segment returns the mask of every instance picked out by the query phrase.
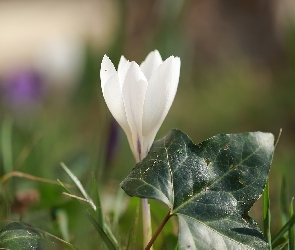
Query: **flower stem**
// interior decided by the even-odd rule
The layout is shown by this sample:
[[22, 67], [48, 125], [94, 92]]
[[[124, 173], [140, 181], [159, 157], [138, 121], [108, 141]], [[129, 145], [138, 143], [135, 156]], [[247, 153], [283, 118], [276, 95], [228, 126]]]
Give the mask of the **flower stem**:
[[151, 221], [150, 206], [148, 203], [148, 199], [147, 198], [143, 198], [145, 199], [142, 199], [142, 211], [143, 229], [143, 247], [144, 247], [148, 244], [150, 239], [151, 239], [152, 235]]
[[151, 249], [152, 246], [156, 239], [159, 235], [165, 225], [173, 214], [172, 214], [170, 210], [169, 212], [161, 223], [159, 227], [156, 231], [155, 233], [148, 244], [146, 245], [145, 250], [147, 250]]

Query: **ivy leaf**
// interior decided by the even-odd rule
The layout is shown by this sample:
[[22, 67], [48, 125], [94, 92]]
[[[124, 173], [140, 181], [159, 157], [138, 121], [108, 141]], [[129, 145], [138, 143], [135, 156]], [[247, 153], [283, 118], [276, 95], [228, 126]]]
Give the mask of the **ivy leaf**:
[[57, 249], [57, 245], [44, 238], [40, 233], [33, 229], [33, 227], [25, 223], [21, 222], [13, 222], [4, 227], [0, 232], [0, 249], [14, 250], [16, 249], [21, 250], [25, 250], [30, 249], [32, 250]]
[[248, 216], [248, 211], [263, 192], [270, 167], [274, 150], [274, 138], [272, 134], [259, 132], [236, 134], [223, 134], [217, 135], [201, 143], [195, 145], [187, 135], [178, 130], [172, 130], [166, 137], [154, 143], [148, 155], [142, 162], [138, 163], [132, 171], [120, 185], [128, 195], [143, 198], [157, 199], [167, 204], [172, 215], [178, 215], [179, 225], [179, 237], [178, 241], [179, 249], [234, 249], [267, 249], [268, 245], [255, 221]]

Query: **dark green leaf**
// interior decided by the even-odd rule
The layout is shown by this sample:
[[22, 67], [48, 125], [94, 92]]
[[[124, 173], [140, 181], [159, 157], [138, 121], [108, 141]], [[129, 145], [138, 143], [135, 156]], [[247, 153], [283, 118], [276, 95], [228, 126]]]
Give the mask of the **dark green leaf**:
[[166, 137], [154, 143], [147, 157], [135, 167], [127, 178], [120, 184], [128, 195], [143, 198], [150, 198], [160, 200], [168, 205], [172, 214], [177, 215], [179, 220], [179, 249], [267, 249], [268, 245], [255, 221], [248, 216], [248, 211], [263, 192], [272, 159], [274, 148], [274, 138], [272, 134], [259, 132], [239, 134], [225, 134], [217, 135], [195, 146], [188, 136], [178, 130], [172, 130]]
[[34, 250], [53, 249], [57, 249], [57, 245], [44, 238], [40, 233], [33, 229], [33, 227], [27, 224], [18, 222], [13, 222], [4, 227], [0, 232], [0, 249], [15, 250], [25, 250], [30, 249]]

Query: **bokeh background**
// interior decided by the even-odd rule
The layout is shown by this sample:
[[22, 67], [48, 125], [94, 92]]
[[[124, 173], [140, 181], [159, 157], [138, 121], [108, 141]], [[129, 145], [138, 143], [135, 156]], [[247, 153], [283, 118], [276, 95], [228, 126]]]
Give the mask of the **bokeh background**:
[[[158, 140], [175, 127], [189, 135], [196, 144], [218, 133], [238, 133], [250, 131], [261, 131], [272, 132], [277, 137], [282, 127], [282, 134], [276, 150], [270, 174], [270, 190], [273, 233], [277, 232], [283, 221], [281, 217], [281, 189], [283, 176], [286, 187], [284, 191], [288, 203], [295, 192], [294, 176], [295, 144], [295, 2], [291, 0], [140, 0], [102, 0], [72, 1], [0, 0], [0, 7], [0, 173], [0, 208], [1, 228], [10, 220], [22, 218], [26, 222], [69, 241], [81, 249], [98, 249], [99, 237], [78, 207], [69, 198], [64, 196], [60, 186], [13, 175], [16, 171], [51, 180], [71, 182], [60, 166], [63, 161], [78, 177], [86, 189], [90, 188], [92, 172], [98, 181], [105, 216], [124, 244], [126, 234], [133, 220], [138, 199], [130, 199], [119, 189], [119, 184], [135, 165], [126, 137], [111, 116], [101, 93], [99, 73], [102, 56], [106, 53], [117, 66], [122, 53], [127, 58], [140, 63], [151, 50], [158, 49], [165, 60], [169, 55], [180, 56], [182, 64], [180, 80], [177, 95], [168, 115], [157, 135]], [[157, 249], [167, 249], [176, 242], [177, 220], [171, 221], [162, 235], [162, 239], [157, 240]], [[168, 211], [165, 206], [156, 202], [151, 203], [155, 209], [153, 222], [156, 227]], [[259, 200], [251, 210], [251, 214], [262, 226], [262, 204]], [[60, 221], [66, 226], [67, 230], [61, 230]], [[141, 246], [141, 239], [139, 235], [137, 246]]]

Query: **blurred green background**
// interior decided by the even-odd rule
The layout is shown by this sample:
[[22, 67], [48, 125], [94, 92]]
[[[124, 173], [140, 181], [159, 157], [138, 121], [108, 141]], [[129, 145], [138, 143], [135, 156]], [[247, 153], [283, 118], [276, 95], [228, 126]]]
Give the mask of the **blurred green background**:
[[[59, 179], [67, 183], [72, 183], [60, 166], [60, 162], [65, 162], [89, 191], [93, 172], [99, 184], [101, 197], [106, 217], [124, 245], [126, 235], [133, 221], [138, 199], [130, 199], [120, 191], [119, 184], [135, 165], [133, 157], [124, 133], [113, 120], [101, 93], [99, 73], [102, 56], [106, 53], [117, 66], [121, 55], [140, 63], [151, 50], [158, 49], [165, 60], [170, 54], [181, 58], [181, 72], [177, 96], [156, 138], [161, 138], [173, 128], [178, 128], [190, 136], [196, 144], [218, 133], [240, 133], [248, 131], [258, 131], [273, 132], [277, 138], [281, 127], [283, 132], [276, 150], [270, 174], [271, 209], [273, 214], [272, 231], [276, 233], [282, 222], [280, 202], [281, 180], [285, 176], [288, 201], [294, 196], [295, 122], [295, 3], [287, 0], [226, 0], [222, 1], [212, 0], [141, 0], [110, 1], [104, 0], [90, 1], [37, 1], [29, 0], [15, 1], [1, 0], [0, 5], [0, 121], [1, 128], [0, 163], [0, 208], [1, 228], [11, 220], [20, 218], [33, 225], [69, 241], [81, 249], [100, 249], [97, 245], [100, 239], [80, 209], [67, 197], [63, 195], [60, 186], [21, 177], [14, 177], [6, 175], [16, 171], [51, 180]], [[157, 249], [170, 249], [176, 241], [177, 219], [167, 225], [162, 238], [156, 241]], [[153, 224], [158, 225], [167, 211], [166, 206], [152, 201]], [[259, 200], [251, 210], [251, 214], [262, 226], [262, 206]], [[68, 219], [66, 236], [59, 226], [63, 217]], [[136, 245], [141, 246], [140, 236]]]

